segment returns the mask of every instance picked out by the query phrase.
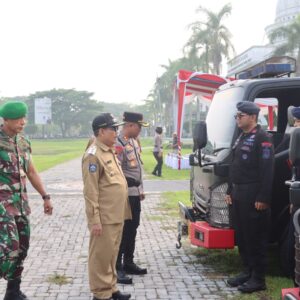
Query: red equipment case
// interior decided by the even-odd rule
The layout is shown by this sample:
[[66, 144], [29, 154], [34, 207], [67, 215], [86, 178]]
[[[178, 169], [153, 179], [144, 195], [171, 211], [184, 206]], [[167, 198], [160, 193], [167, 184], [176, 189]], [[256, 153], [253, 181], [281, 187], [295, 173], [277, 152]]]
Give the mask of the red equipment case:
[[234, 248], [235, 243], [234, 242], [234, 229], [224, 229], [212, 227], [205, 221], [199, 221], [191, 223], [190, 230], [190, 236], [191, 244], [202, 247], [210, 249], [230, 249]]

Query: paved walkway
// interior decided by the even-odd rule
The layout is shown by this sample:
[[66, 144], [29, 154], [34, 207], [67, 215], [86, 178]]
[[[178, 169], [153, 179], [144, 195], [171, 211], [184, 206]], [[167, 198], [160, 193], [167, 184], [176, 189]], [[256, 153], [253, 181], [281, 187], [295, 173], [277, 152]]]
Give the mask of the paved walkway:
[[[52, 195], [55, 210], [53, 216], [44, 216], [42, 209], [42, 201], [32, 188], [29, 189], [32, 211], [31, 219], [32, 231], [31, 246], [28, 259], [26, 260], [22, 288], [31, 300], [91, 300], [88, 283], [87, 264], [89, 232], [86, 225], [81, 176], [80, 160], [76, 159], [43, 172], [42, 176], [48, 190]], [[121, 286], [120, 290], [132, 293], [132, 299], [140, 300], [157, 299], [226, 299], [231, 297], [236, 291], [225, 286], [225, 279], [215, 274], [213, 270], [196, 262], [196, 257], [175, 248], [176, 234], [176, 219], [164, 215], [157, 208], [160, 202], [160, 192], [164, 190], [170, 191], [185, 190], [189, 189], [188, 181], [156, 181], [145, 180], [147, 198], [142, 205], [142, 218], [138, 233], [136, 255], [138, 263], [148, 268], [148, 274], [144, 276], [133, 276], [134, 284]], [[62, 285], [53, 284], [48, 278], [66, 276], [70, 283]], [[4, 280], [0, 280], [0, 295], [4, 294], [6, 284]]]

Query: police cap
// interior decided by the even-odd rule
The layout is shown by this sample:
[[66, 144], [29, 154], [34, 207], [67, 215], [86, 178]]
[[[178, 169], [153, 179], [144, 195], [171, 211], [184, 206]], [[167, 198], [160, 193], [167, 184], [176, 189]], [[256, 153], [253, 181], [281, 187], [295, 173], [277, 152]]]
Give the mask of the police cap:
[[248, 101], [240, 101], [242, 102], [238, 102], [236, 106], [237, 110], [243, 113], [250, 115], [258, 115], [260, 109], [255, 103]]
[[124, 122], [118, 123], [117, 121], [112, 114], [108, 113], [103, 113], [95, 117], [92, 123], [92, 128], [94, 132], [100, 128], [115, 127], [116, 127], [120, 126], [124, 124]]
[[124, 112], [123, 117], [123, 121], [126, 122], [138, 123], [140, 125], [144, 127], [148, 127], [149, 125], [150, 124], [144, 121], [143, 120], [143, 114], [139, 113], [131, 112]]
[[17, 119], [22, 118], [26, 116], [28, 112], [28, 107], [26, 103], [22, 102], [11, 101], [3, 104], [0, 108], [0, 116], [5, 119]]
[[299, 119], [300, 119], [300, 107], [294, 107], [292, 110], [292, 114], [294, 118]]

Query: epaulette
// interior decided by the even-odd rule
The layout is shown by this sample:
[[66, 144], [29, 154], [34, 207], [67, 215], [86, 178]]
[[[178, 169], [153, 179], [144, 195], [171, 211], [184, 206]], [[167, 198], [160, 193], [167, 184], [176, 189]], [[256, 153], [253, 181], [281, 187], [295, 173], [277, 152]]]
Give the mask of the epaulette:
[[90, 146], [87, 152], [89, 153], [87, 154], [95, 155], [96, 153], [97, 148], [95, 147], [97, 146], [94, 145]]

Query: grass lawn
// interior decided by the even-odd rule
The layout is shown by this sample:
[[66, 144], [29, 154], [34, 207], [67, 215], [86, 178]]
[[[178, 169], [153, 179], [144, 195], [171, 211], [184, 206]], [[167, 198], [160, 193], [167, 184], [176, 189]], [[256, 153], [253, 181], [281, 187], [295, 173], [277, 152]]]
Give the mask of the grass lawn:
[[54, 166], [69, 160], [74, 159], [83, 155], [88, 139], [59, 139], [57, 140], [31, 140], [33, 160], [38, 171], [43, 171], [48, 169]]
[[[216, 272], [206, 274], [211, 279], [234, 275], [239, 273], [241, 269], [241, 261], [237, 249], [229, 250], [216, 250], [200, 248], [192, 248], [188, 240], [183, 241], [183, 246], [187, 254], [192, 254], [196, 256], [196, 259], [191, 263], [196, 264], [204, 264], [212, 267]], [[291, 279], [284, 277], [281, 273], [279, 266], [278, 248], [273, 245], [269, 247], [268, 258], [268, 269], [266, 278], [268, 290], [265, 291], [248, 295], [249, 294], [239, 294], [232, 299], [237, 300], [274, 300], [280, 299], [281, 291], [282, 288], [286, 288], [293, 287], [293, 283]], [[189, 206], [191, 205], [189, 198], [189, 191], [185, 191], [181, 192], [169, 192], [163, 193], [161, 205], [156, 209], [166, 211], [169, 216], [175, 219], [178, 215], [178, 200]]]
[[[66, 161], [82, 156], [88, 141], [88, 139], [75, 139], [31, 140], [32, 148], [33, 160], [38, 170], [39, 171], [43, 171]], [[141, 139], [142, 147], [142, 159], [144, 163], [144, 169], [147, 175], [148, 173], [150, 179], [160, 179], [151, 174], [156, 164], [155, 158], [154, 158], [152, 153], [153, 143], [153, 139], [149, 138], [145, 139]], [[178, 180], [183, 179], [189, 179], [189, 170], [175, 170], [163, 165], [163, 170], [162, 168], [163, 175], [162, 179]], [[191, 153], [191, 149], [183, 149], [183, 154]], [[171, 149], [167, 149], [163, 152], [166, 154]]]

